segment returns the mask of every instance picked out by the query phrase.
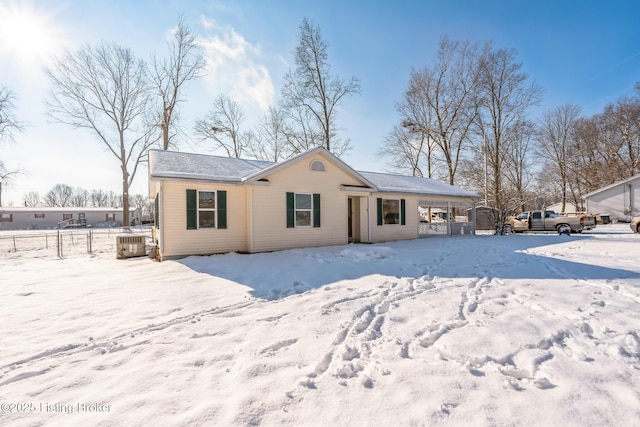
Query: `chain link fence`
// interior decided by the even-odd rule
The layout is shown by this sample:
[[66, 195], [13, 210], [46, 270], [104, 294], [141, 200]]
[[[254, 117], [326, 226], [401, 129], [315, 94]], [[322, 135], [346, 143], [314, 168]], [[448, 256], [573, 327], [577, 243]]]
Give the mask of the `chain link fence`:
[[93, 229], [20, 231], [16, 230], [0, 232], [0, 258], [58, 258], [62, 259], [71, 257], [88, 256], [103, 254], [112, 254], [116, 257], [116, 237], [125, 233], [129, 235], [145, 235], [147, 243], [151, 241], [151, 231], [149, 227], [133, 227], [129, 230], [119, 228]]

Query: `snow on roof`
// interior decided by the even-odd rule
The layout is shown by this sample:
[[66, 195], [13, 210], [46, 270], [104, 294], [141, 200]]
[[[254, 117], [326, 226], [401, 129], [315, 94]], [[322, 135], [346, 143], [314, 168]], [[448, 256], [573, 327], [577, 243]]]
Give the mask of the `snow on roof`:
[[199, 154], [175, 152], [159, 150], [149, 150], [149, 177], [164, 178], [181, 178], [239, 182], [245, 177], [260, 171], [274, 164], [273, 162], [231, 158], [219, 156]]
[[613, 183], [609, 185], [605, 186], [593, 191], [586, 194], [582, 196], [582, 199], [586, 199], [594, 195], [596, 195], [603, 192], [615, 187], [626, 184], [633, 181], [640, 179], [640, 173], [629, 178], [624, 179]]
[[480, 197], [476, 194], [442, 182], [429, 178], [372, 172], [363, 172], [359, 171], [358, 173], [371, 182], [382, 192], [407, 193], [411, 193], [429, 195], [440, 195], [476, 198]]
[[[149, 150], [149, 174], [151, 178], [174, 178], [195, 179], [232, 182], [240, 182], [245, 178], [258, 175], [267, 169], [273, 169], [277, 164], [273, 162], [208, 155], [155, 150]], [[450, 185], [433, 179], [427, 178], [372, 172], [351, 171], [360, 177], [364, 182], [373, 184], [378, 191], [390, 193], [403, 193], [474, 198], [479, 198], [477, 194]], [[345, 163], [344, 167], [349, 167]]]

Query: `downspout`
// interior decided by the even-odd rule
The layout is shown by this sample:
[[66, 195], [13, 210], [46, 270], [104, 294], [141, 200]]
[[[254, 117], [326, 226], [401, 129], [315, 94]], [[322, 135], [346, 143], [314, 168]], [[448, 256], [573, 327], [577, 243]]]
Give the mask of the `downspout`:
[[367, 234], [368, 232], [367, 241], [368, 243], [372, 243], [371, 240], [371, 219], [370, 208], [370, 204], [371, 194], [367, 199]]
[[449, 201], [447, 201], [447, 235], [450, 236], [452, 235], [451, 228], [451, 202]]
[[162, 226], [164, 221], [163, 202], [163, 187], [164, 181], [162, 180], [160, 181], [159, 200], [159, 209], [160, 213], [158, 219], [159, 219], [158, 230], [160, 236], [158, 243], [159, 249], [160, 261], [162, 261], [164, 254], [164, 230]]

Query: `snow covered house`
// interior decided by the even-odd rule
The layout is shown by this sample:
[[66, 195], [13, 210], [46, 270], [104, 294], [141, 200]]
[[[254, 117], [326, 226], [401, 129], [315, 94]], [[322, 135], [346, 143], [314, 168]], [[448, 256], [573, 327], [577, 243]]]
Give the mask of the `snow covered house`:
[[601, 215], [607, 215], [612, 219], [629, 222], [633, 216], [640, 215], [640, 174], [614, 183], [589, 193], [583, 196], [586, 202], [585, 208], [587, 212], [594, 213]]
[[[122, 224], [122, 207], [10, 207], [0, 208], [0, 230], [7, 230], [30, 229], [28, 230], [79, 227], [112, 226], [116, 224]], [[131, 207], [129, 217], [132, 224], [141, 224], [141, 208]]]
[[419, 238], [420, 226], [419, 206], [467, 208], [474, 205], [478, 195], [432, 179], [370, 172], [358, 172], [322, 147], [317, 147], [280, 163], [157, 150], [149, 150], [149, 194], [155, 201], [154, 238], [159, 259], [174, 258], [197, 254], [236, 252], [251, 253], [305, 247], [346, 244], [350, 242], [376, 242]]

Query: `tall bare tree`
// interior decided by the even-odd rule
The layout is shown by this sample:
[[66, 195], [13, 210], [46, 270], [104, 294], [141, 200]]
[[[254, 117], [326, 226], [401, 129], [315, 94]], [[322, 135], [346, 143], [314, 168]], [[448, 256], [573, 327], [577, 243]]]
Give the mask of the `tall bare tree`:
[[400, 112], [403, 116], [403, 125], [414, 132], [425, 134], [434, 141], [440, 149], [446, 163], [449, 183], [455, 185], [455, 177], [465, 143], [468, 141], [477, 111], [476, 93], [479, 71], [478, 66], [483, 47], [479, 45], [466, 42], [452, 41], [445, 37], [440, 42], [437, 58], [433, 67], [412, 72], [404, 102], [405, 108]]
[[182, 95], [189, 82], [201, 76], [205, 66], [204, 55], [189, 27], [185, 23], [184, 17], [180, 16], [177, 23], [177, 27], [173, 30], [173, 38], [169, 45], [169, 57], [162, 59], [152, 56], [150, 70], [151, 79], [154, 89], [161, 103], [158, 120], [162, 135], [162, 148], [166, 150], [175, 145], [174, 139], [180, 130], [178, 122], [179, 116], [178, 104], [183, 101]]
[[281, 108], [270, 107], [261, 119], [256, 128], [257, 137], [252, 140], [248, 148], [252, 155], [255, 159], [277, 162], [289, 158], [293, 153], [292, 148], [289, 142], [284, 113]]
[[234, 100], [224, 95], [220, 95], [215, 100], [212, 108], [204, 119], [197, 120], [195, 126], [194, 131], [203, 141], [212, 140], [214, 143], [214, 149], [221, 149], [225, 151], [228, 157], [238, 158], [242, 156], [243, 152], [248, 146], [253, 138], [253, 133], [249, 131], [242, 131], [241, 126], [245, 119], [245, 114], [240, 105]]
[[[0, 144], [14, 140], [15, 134], [23, 130], [23, 125], [17, 119], [15, 115], [15, 96], [11, 90], [4, 85], [0, 85]], [[0, 157], [0, 208], [2, 205], [2, 187], [10, 182], [21, 171], [17, 170], [9, 170]]]
[[542, 95], [542, 89], [535, 83], [527, 83], [528, 75], [522, 71], [522, 63], [515, 62], [516, 52], [512, 49], [496, 49], [492, 48], [486, 50], [483, 54], [480, 62], [478, 84], [479, 108], [476, 120], [479, 130], [483, 137], [483, 142], [489, 169], [489, 184], [491, 188], [491, 197], [490, 204], [503, 213], [510, 209], [514, 209], [520, 201], [509, 200], [504, 189], [505, 173], [505, 163], [509, 160], [510, 144], [513, 140], [508, 137], [516, 133], [514, 128], [520, 125], [526, 119], [528, 110], [539, 103]]
[[412, 131], [401, 125], [396, 125], [391, 132], [386, 138], [382, 146], [378, 149], [377, 153], [380, 158], [385, 158], [394, 171], [409, 173], [413, 176], [428, 177], [433, 177], [435, 156], [433, 152], [435, 147], [434, 141], [425, 133]]
[[138, 166], [149, 148], [157, 139], [152, 125], [153, 121], [147, 114], [151, 105], [151, 93], [147, 76], [147, 69], [144, 61], [136, 59], [131, 50], [112, 44], [102, 43], [96, 47], [86, 46], [74, 53], [67, 52], [62, 58], [58, 59], [53, 67], [45, 70], [52, 87], [47, 102], [48, 114], [54, 121], [89, 130], [118, 160], [122, 178], [122, 190], [123, 226], [129, 227], [129, 188], [135, 176]]
[[16, 133], [22, 130], [23, 126], [17, 119], [15, 115], [15, 95], [9, 88], [3, 85], [0, 85], [0, 143], [12, 141]]
[[345, 98], [360, 92], [360, 81], [354, 77], [343, 79], [331, 73], [328, 57], [328, 45], [322, 37], [319, 26], [313, 24], [305, 17], [300, 27], [300, 31], [294, 57], [295, 69], [289, 71], [285, 76], [282, 90], [283, 106], [294, 113], [293, 119], [303, 119], [305, 129], [299, 129], [315, 136], [316, 132], [308, 132], [308, 127], [317, 128], [320, 139], [315, 141], [313, 145], [321, 145], [336, 155], [344, 154], [350, 147], [350, 141], [342, 139], [338, 136], [338, 129], [336, 121], [338, 109]]
[[532, 164], [534, 157], [532, 153], [531, 143], [535, 135], [536, 128], [533, 122], [523, 119], [511, 126], [505, 136], [505, 140], [507, 143], [507, 166], [505, 169], [506, 184], [511, 188], [513, 203], [509, 203], [513, 206], [519, 204], [520, 210], [524, 211], [528, 202], [533, 198], [531, 185], [534, 178]]
[[545, 160], [546, 166], [553, 171], [559, 180], [561, 194], [562, 212], [566, 212], [570, 182], [571, 161], [572, 151], [575, 144], [575, 125], [580, 113], [580, 106], [570, 104], [566, 104], [549, 111], [544, 112], [539, 127], [538, 150], [538, 155]]

